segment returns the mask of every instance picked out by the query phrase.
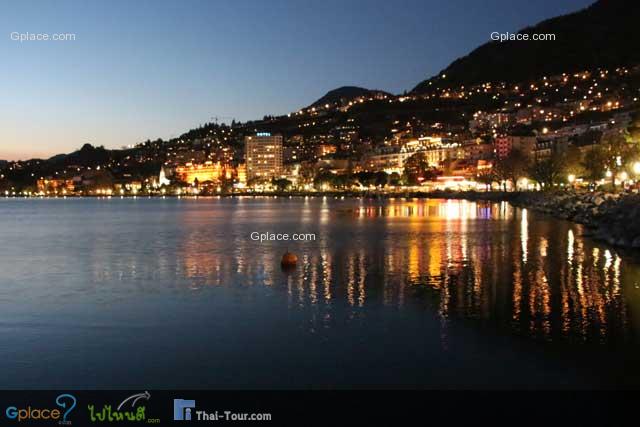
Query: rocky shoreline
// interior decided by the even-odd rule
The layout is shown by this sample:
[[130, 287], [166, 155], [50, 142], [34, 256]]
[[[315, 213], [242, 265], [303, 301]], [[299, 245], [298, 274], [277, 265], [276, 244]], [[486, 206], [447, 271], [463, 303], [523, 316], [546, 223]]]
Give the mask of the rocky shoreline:
[[613, 246], [630, 249], [640, 249], [640, 220], [640, 195], [634, 194], [620, 194], [600, 192], [583, 193], [568, 192], [564, 191], [551, 193], [533, 192], [523, 192], [512, 197], [510, 201], [513, 205], [548, 214], [558, 218], [570, 220], [584, 225], [587, 229], [587, 234], [594, 239], [603, 241]]

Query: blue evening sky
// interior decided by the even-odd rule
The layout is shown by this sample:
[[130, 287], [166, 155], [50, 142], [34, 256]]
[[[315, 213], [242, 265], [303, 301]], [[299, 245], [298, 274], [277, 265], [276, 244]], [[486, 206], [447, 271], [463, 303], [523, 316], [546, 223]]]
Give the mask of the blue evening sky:
[[[593, 0], [341, 0], [306, 1], [298, 0], [48, 1], [19, 1], [3, 1], [0, 10], [0, 159], [21, 159], [72, 151], [87, 142], [114, 148], [146, 140], [175, 136], [216, 116], [244, 120], [259, 118], [266, 114], [284, 114], [306, 106], [332, 89], [347, 84], [401, 93], [446, 67], [451, 61], [487, 41], [492, 31], [511, 32], [553, 16], [574, 11], [589, 5]], [[42, 41], [20, 42], [11, 40], [11, 33], [75, 33], [76, 41]]]

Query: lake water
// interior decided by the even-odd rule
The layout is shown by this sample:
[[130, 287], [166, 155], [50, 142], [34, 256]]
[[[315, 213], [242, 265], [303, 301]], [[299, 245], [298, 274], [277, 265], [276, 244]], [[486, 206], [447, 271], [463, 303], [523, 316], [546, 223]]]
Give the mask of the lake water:
[[[226, 389], [301, 388], [493, 388], [636, 387], [640, 385], [640, 261], [584, 236], [580, 226], [511, 207], [508, 203], [426, 200], [365, 200], [264, 198], [202, 199], [113, 199], [0, 199], [0, 350], [1, 388], [222, 388]], [[255, 242], [250, 233], [316, 233], [315, 242]], [[279, 261], [287, 248], [300, 257], [297, 269], [283, 272]]]

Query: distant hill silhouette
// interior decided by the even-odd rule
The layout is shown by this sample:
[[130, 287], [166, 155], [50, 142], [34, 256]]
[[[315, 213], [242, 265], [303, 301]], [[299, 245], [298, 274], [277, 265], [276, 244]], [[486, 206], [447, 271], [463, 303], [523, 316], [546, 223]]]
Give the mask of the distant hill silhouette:
[[556, 41], [527, 41], [489, 42], [479, 47], [466, 56], [456, 60], [436, 76], [421, 83], [413, 89], [412, 93], [422, 93], [428, 91], [430, 82], [442, 84], [442, 74], [446, 75], [446, 85], [479, 83], [493, 81], [519, 82], [547, 75], [554, 75], [601, 67], [613, 67], [640, 63], [640, 0], [600, 0], [589, 7], [578, 12], [546, 20], [532, 27], [523, 29], [519, 33], [531, 35], [535, 33], [556, 35]]
[[80, 150], [67, 154], [62, 154], [51, 157], [48, 162], [61, 165], [70, 166], [68, 165], [89, 166], [102, 164], [108, 161], [111, 156], [111, 150], [108, 150], [103, 147], [94, 147], [90, 144], [84, 144]]
[[354, 99], [365, 96], [372, 96], [378, 94], [389, 95], [388, 93], [378, 90], [371, 90], [364, 88], [353, 86], [343, 86], [329, 92], [308, 107], [315, 107], [327, 104], [348, 102]]

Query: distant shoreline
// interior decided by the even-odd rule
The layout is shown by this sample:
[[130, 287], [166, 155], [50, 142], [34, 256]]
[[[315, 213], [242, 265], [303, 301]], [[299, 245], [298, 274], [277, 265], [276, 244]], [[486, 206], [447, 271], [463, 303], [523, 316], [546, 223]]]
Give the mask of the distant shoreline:
[[464, 200], [474, 202], [507, 202], [516, 208], [529, 209], [560, 219], [584, 225], [587, 230], [585, 234], [614, 246], [629, 249], [640, 249], [640, 224], [634, 221], [640, 214], [640, 195], [617, 193], [560, 191], [548, 192], [477, 192], [473, 191], [459, 192], [436, 191], [432, 192], [415, 192], [409, 191], [394, 193], [360, 192], [310, 192], [232, 193], [213, 195], [124, 195], [110, 196], [100, 195], [78, 196], [74, 195], [60, 196], [5, 196], [0, 199], [94, 199], [102, 200], [109, 199], [185, 199], [189, 200], [235, 198], [261, 199], [265, 198], [276, 199], [306, 198], [319, 199], [325, 198], [379, 201], [394, 200], [425, 200], [429, 199], [452, 200]]
[[493, 201], [498, 202], [515, 200], [520, 192], [505, 192], [501, 191], [489, 192], [477, 192], [473, 191], [457, 192], [440, 191], [428, 192], [407, 191], [407, 192], [386, 193], [370, 192], [279, 192], [249, 193], [224, 193], [213, 195], [163, 195], [159, 194], [119, 195], [59, 195], [55, 196], [37, 195], [26, 196], [22, 195], [9, 195], [1, 198], [8, 199], [107, 199], [175, 199], [181, 198], [190, 199], [240, 198], [322, 198], [326, 197], [350, 199], [378, 199], [382, 200], [401, 199], [444, 199], [478, 201]]

